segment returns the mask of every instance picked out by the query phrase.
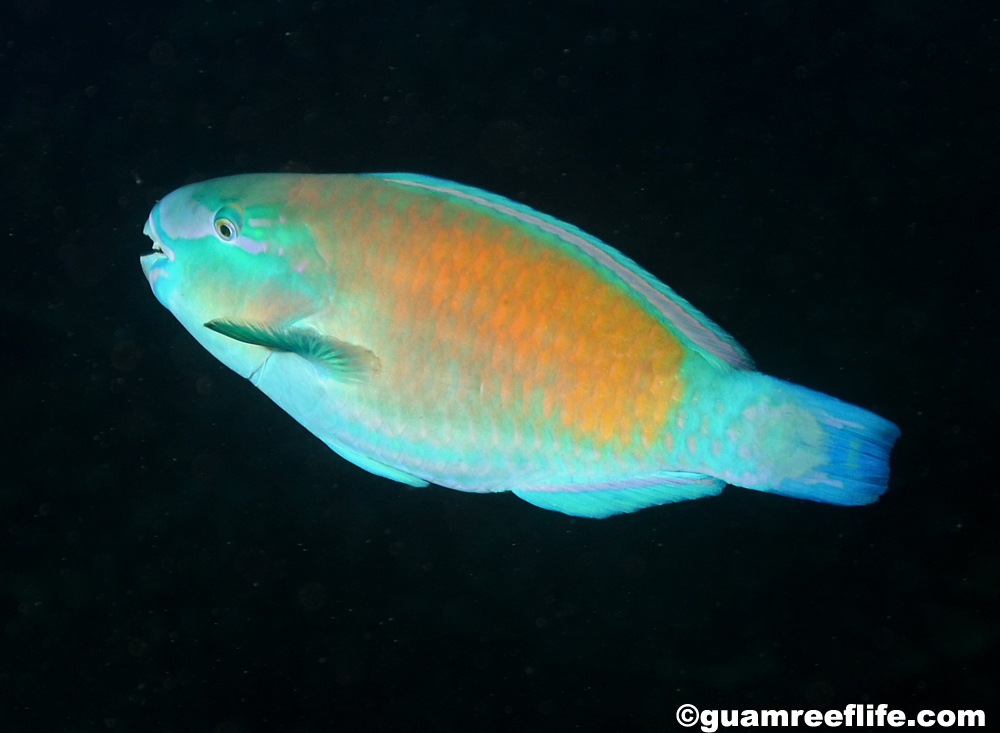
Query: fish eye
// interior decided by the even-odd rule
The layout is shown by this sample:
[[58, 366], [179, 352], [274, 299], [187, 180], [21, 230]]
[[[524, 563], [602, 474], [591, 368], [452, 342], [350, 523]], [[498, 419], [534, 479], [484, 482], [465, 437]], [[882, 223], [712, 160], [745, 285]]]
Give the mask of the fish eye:
[[218, 236], [224, 241], [233, 241], [238, 235], [238, 230], [233, 222], [225, 218], [220, 218], [215, 220], [215, 229]]
[[232, 242], [239, 236], [243, 221], [242, 211], [236, 206], [231, 205], [221, 208], [214, 218], [214, 226], [215, 232], [219, 239], [225, 242]]

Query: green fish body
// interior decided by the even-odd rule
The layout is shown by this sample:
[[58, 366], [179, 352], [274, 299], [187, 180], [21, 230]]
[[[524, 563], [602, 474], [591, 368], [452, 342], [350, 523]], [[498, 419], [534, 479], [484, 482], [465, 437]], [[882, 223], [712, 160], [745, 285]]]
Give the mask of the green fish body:
[[182, 187], [156, 204], [144, 228], [155, 250], [140, 261], [155, 295], [212, 355], [249, 380], [339, 455], [373, 473], [414, 486], [438, 485], [473, 492], [510, 491], [535, 505], [577, 516], [602, 517], [675, 501], [717, 494], [725, 484], [837, 504], [863, 504], [876, 500], [888, 483], [888, 454], [899, 433], [896, 426], [866, 410], [759, 373], [739, 344], [674, 292], [617, 251], [574, 227], [494, 194], [446, 181], [409, 174], [333, 175], [263, 174], [219, 178]]

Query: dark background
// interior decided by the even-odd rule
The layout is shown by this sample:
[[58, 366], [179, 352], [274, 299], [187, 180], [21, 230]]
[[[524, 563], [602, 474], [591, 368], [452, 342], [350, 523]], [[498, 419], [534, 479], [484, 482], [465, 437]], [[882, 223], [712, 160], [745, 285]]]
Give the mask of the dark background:
[[[904, 710], [980, 708], [996, 716], [1000, 548], [998, 542], [996, 335], [1000, 151], [1000, 22], [995, 3], [904, 1], [689, 0], [685, 2], [399, 1], [100, 3], [12, 0], [0, 9], [0, 433], [0, 727], [4, 731], [131, 731], [524, 730], [673, 730], [681, 702], [704, 708], [841, 708], [848, 703], [886, 703]], [[338, 458], [259, 393], [210, 357], [153, 298], [139, 268], [144, 220], [156, 199], [185, 182], [224, 174], [278, 170], [325, 172], [410, 171], [453, 179], [509, 196], [586, 229], [647, 267], [741, 340], [764, 370], [873, 409], [901, 425], [889, 492], [873, 507], [839, 508], [729, 488], [721, 496], [594, 522], [539, 510], [508, 495], [475, 496], [433, 487], [416, 491], [369, 475]]]

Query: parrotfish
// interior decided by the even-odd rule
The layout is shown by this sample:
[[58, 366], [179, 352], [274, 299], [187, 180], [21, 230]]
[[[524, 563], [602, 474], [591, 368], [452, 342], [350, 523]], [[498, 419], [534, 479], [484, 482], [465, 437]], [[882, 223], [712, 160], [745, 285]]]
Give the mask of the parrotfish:
[[751, 358], [735, 340], [671, 289], [616, 249], [575, 227], [506, 198], [457, 183], [420, 175], [394, 173], [350, 175], [252, 174], [219, 178], [184, 186], [156, 203], [144, 227], [154, 249], [140, 263], [155, 296], [210, 353], [253, 384], [340, 456], [374, 474], [419, 488], [431, 484], [469, 492], [510, 492], [533, 505], [571, 515], [598, 518], [682, 500], [717, 495], [726, 484], [844, 506], [873, 503], [887, 489], [889, 453], [900, 432], [894, 424], [862, 408], [755, 371]]

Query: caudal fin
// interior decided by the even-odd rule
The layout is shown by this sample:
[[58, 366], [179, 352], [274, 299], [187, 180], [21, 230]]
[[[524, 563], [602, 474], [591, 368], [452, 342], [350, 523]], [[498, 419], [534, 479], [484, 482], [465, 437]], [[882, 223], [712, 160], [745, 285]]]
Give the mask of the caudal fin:
[[818, 444], [826, 456], [826, 462], [818, 466], [806, 476], [783, 480], [768, 491], [788, 496], [841, 505], [862, 505], [874, 502], [886, 491], [889, 477], [889, 453], [901, 432], [895, 424], [867, 410], [815, 391], [793, 384], [771, 378], [778, 389], [792, 399], [794, 403], [814, 416], [823, 430]]

